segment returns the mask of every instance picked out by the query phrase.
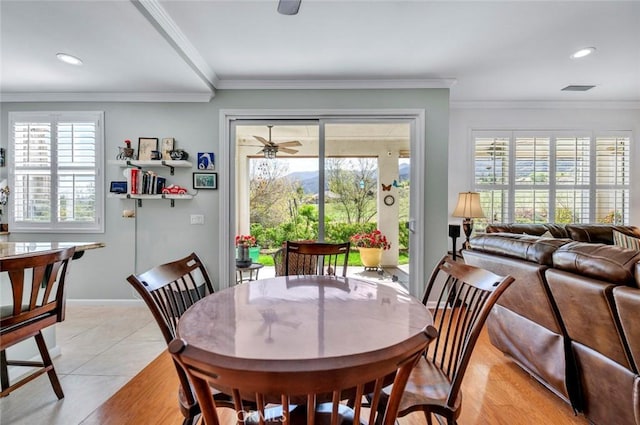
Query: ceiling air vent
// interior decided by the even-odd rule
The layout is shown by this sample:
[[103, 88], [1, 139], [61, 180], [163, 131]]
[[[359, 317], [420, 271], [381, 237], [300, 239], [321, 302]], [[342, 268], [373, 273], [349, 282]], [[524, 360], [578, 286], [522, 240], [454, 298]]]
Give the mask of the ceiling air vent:
[[570, 85], [565, 87], [560, 91], [587, 91], [595, 87], [595, 85]]

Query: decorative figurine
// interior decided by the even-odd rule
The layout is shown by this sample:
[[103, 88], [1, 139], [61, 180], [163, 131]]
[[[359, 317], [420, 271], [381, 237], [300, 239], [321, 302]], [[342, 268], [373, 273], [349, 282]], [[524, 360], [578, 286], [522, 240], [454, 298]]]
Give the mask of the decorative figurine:
[[134, 150], [131, 146], [131, 141], [127, 139], [124, 142], [126, 146], [127, 147], [119, 147], [119, 152], [116, 158], [116, 159], [121, 160], [129, 160], [133, 159], [134, 154]]

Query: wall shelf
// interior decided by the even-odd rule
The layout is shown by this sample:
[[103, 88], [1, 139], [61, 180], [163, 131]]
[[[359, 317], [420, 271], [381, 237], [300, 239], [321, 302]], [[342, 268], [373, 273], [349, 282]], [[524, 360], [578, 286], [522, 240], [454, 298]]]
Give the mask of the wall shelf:
[[[192, 163], [185, 160], [109, 160], [107, 164], [118, 166], [122, 168], [133, 167], [140, 169], [164, 167], [168, 167], [170, 170], [170, 175], [174, 175], [174, 168], [192, 168]], [[119, 194], [113, 193], [108, 196], [115, 198], [122, 199], [133, 199], [137, 200], [137, 206], [142, 208], [142, 200], [153, 200], [168, 199], [171, 203], [171, 207], [175, 207], [175, 200], [188, 200], [193, 199], [194, 195], [188, 194], [179, 195], [175, 194]]]
[[181, 195], [165, 194], [110, 194], [109, 197], [121, 199], [137, 199], [138, 207], [142, 207], [142, 200], [152, 200], [167, 199], [171, 201], [171, 207], [175, 207], [175, 200], [188, 200], [193, 199], [194, 195], [188, 194]]
[[192, 168], [192, 163], [188, 161], [184, 160], [109, 160], [108, 163], [112, 165], [116, 165], [123, 168], [128, 167], [135, 167], [140, 169], [144, 168], [159, 167], [166, 167], [170, 168], [170, 175], [174, 175], [174, 168]]

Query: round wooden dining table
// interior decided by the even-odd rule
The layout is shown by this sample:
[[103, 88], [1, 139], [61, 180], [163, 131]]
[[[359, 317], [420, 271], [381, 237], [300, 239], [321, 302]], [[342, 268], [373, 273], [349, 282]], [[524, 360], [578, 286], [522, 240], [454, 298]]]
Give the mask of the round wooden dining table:
[[351, 278], [328, 276], [283, 276], [246, 282], [209, 295], [195, 304], [184, 313], [178, 322], [177, 335], [188, 345], [192, 345], [211, 353], [211, 361], [246, 370], [267, 371], [281, 371], [330, 370], [336, 366], [375, 361], [389, 355], [406, 341], [422, 332], [432, 323], [432, 315], [421, 302], [397, 286]]

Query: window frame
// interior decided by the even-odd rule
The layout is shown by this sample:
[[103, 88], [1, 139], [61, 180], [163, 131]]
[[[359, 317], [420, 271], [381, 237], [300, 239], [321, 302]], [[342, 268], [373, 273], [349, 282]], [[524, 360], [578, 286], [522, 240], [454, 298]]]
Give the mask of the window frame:
[[[15, 206], [10, 195], [8, 208], [9, 228], [12, 232], [29, 233], [104, 233], [105, 184], [104, 179], [104, 111], [10, 111], [8, 115], [8, 156], [9, 162], [8, 179], [10, 188], [15, 188], [16, 171], [15, 152], [15, 122], [47, 122], [51, 124], [51, 151], [52, 161], [50, 167], [46, 169], [51, 171], [52, 196], [50, 200], [51, 220], [44, 223], [40, 222], [16, 221], [15, 216]], [[59, 122], [95, 122], [95, 188], [95, 220], [90, 222], [74, 221], [58, 222], [58, 203], [59, 173], [66, 171], [63, 166], [59, 166], [57, 162], [58, 144], [58, 126]]]
[[[633, 132], [629, 130], [596, 131], [584, 130], [471, 130], [471, 152], [472, 186], [475, 191], [480, 192], [505, 191], [507, 206], [502, 222], [509, 223], [516, 222], [516, 192], [520, 190], [546, 190], [548, 194], [548, 223], [554, 223], [556, 219], [557, 192], [562, 192], [563, 188], [570, 190], [587, 190], [589, 195], [588, 206], [588, 219], [580, 222], [585, 223], [597, 223], [597, 198], [596, 194], [598, 190], [626, 190], [630, 196], [622, 207], [622, 223], [615, 224], [628, 224], [631, 216], [631, 192], [633, 153]], [[547, 184], [516, 184], [516, 142], [519, 138], [549, 138], [548, 180]], [[599, 138], [629, 138], [628, 162], [629, 184], [602, 185], [597, 183], [597, 171], [596, 164], [597, 156], [596, 143]], [[556, 180], [557, 156], [557, 140], [568, 138], [589, 138], [589, 179], [588, 184], [559, 184]], [[479, 184], [478, 179], [476, 159], [478, 158], [477, 147], [478, 139], [508, 139], [508, 168], [507, 183], [497, 184]], [[487, 212], [487, 223], [495, 222]]]

